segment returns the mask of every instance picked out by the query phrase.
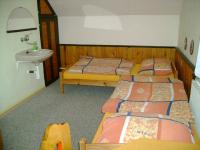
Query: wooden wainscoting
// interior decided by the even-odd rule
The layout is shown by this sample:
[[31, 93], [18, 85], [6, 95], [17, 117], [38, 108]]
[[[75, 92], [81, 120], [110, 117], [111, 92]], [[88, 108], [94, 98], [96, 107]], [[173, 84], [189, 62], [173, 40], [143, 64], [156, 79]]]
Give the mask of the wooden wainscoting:
[[146, 58], [159, 57], [163, 57], [168, 58], [174, 62], [176, 48], [170, 47], [150, 47], [130, 46], [107, 46], [101, 45], [103, 46], [95, 45], [68, 45], [64, 44], [66, 45], [60, 45], [60, 53], [61, 67], [64, 67], [73, 65], [80, 57], [81, 56], [92, 56], [100, 58], [104, 57], [119, 58], [123, 58], [129, 60], [133, 60], [137, 63], [141, 63], [142, 60]]
[[192, 80], [194, 77], [194, 68], [195, 68], [193, 64], [183, 55], [181, 51], [177, 48], [175, 55], [175, 62], [176, 68], [178, 71], [178, 78], [184, 82], [184, 86], [188, 96], [189, 97], [190, 95]]

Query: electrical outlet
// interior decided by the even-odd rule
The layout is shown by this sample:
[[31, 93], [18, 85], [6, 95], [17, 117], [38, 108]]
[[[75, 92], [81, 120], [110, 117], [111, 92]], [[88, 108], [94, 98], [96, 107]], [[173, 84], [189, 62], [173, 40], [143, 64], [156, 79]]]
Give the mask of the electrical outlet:
[[27, 72], [25, 73], [30, 74], [35, 74], [35, 70], [27, 70]]

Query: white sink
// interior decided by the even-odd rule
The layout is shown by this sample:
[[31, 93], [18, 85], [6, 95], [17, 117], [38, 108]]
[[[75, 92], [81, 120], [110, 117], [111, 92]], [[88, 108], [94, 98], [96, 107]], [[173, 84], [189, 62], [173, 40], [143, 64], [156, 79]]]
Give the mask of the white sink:
[[17, 61], [24, 62], [39, 63], [43, 62], [44, 61], [53, 55], [53, 51], [48, 49], [43, 49], [35, 51], [34, 51], [30, 49], [29, 50], [25, 50], [18, 53], [17, 52], [15, 56], [16, 60]]

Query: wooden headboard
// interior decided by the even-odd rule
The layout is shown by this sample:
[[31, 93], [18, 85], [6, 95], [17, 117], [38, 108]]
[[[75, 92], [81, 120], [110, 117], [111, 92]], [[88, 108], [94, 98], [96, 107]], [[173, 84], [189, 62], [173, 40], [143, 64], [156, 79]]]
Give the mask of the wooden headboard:
[[102, 45], [79, 45], [65, 44], [61, 44], [60, 47], [60, 53], [61, 67], [65, 68], [65, 67], [73, 65], [80, 57], [81, 56], [92, 56], [100, 58], [104, 57], [119, 58], [123, 58], [129, 60], [133, 60], [137, 63], [141, 63], [142, 60], [147, 58], [151, 58], [162, 57], [167, 58], [173, 61], [178, 71], [178, 75], [179, 77], [184, 83], [186, 91], [189, 98], [190, 92], [191, 84], [193, 77], [194, 66], [190, 63], [186, 57], [181, 53], [181, 51], [174, 47], [158, 47], [136, 46], [124, 46]]

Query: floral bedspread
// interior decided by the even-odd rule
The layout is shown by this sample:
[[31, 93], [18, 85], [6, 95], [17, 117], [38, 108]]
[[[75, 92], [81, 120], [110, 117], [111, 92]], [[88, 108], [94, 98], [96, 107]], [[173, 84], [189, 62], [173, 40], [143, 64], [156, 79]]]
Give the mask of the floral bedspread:
[[85, 57], [81, 57], [78, 62], [76, 62], [73, 66], [68, 69], [68, 72], [72, 73], [93, 74], [100, 74], [117, 75], [130, 75], [131, 73], [132, 67], [133, 69], [134, 64], [132, 61], [128, 61], [124, 59], [114, 58], [101, 58]]

